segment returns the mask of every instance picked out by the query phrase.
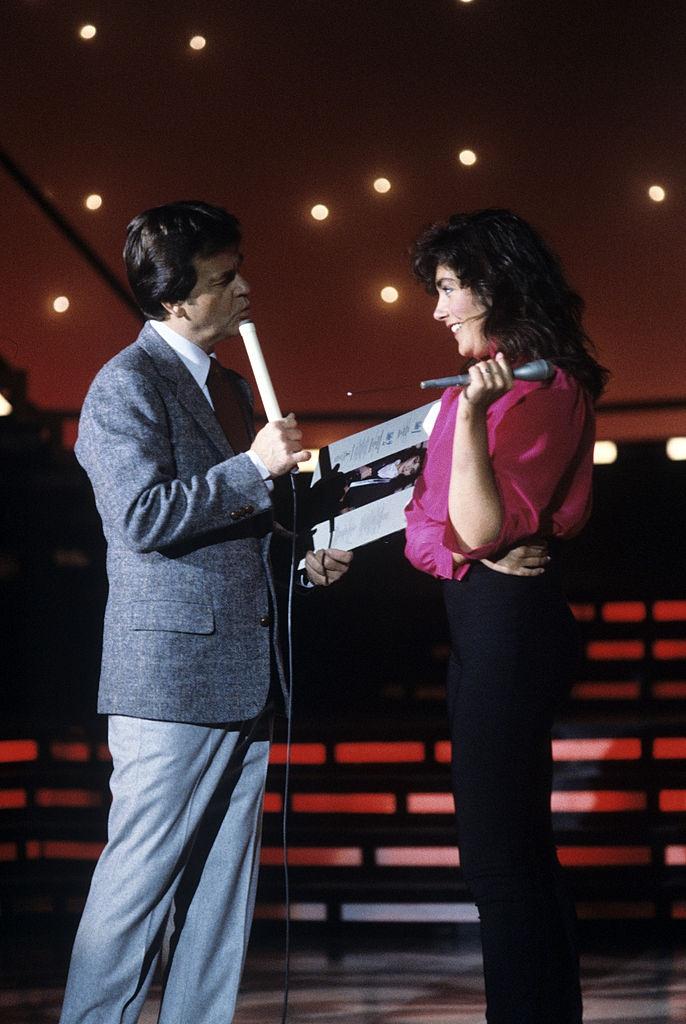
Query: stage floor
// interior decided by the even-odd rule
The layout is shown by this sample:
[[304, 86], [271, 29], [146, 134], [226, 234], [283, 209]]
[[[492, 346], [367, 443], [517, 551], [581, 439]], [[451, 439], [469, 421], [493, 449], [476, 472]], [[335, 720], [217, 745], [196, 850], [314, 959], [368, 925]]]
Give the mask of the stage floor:
[[[479, 955], [475, 945], [461, 943], [461, 952], [456, 956], [443, 948], [438, 952], [370, 951], [332, 955], [297, 952], [292, 959], [289, 1024], [484, 1024]], [[686, 948], [659, 951], [591, 954], [583, 956], [583, 977], [585, 997], [585, 1024], [682, 1024], [686, 1019]], [[240, 1002], [234, 1024], [279, 1024], [281, 1019], [283, 970], [282, 958], [257, 951], [249, 957]], [[62, 990], [48, 989], [0, 990], [0, 1023], [5, 1024], [54, 1024], [58, 1019]], [[141, 1024], [156, 1024], [157, 1001], [153, 994], [141, 1018]]]

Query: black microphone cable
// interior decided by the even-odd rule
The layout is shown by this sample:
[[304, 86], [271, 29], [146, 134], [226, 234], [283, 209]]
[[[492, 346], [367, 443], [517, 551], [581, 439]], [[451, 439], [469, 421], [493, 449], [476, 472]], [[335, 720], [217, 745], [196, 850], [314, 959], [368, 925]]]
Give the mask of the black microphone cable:
[[285, 941], [284, 986], [281, 1024], [287, 1024], [289, 997], [290, 975], [290, 892], [288, 862], [288, 809], [289, 805], [293, 694], [293, 646], [292, 615], [297, 557], [297, 491], [295, 474], [291, 473], [290, 478], [292, 497], [292, 528], [290, 565], [287, 604], [287, 656], [288, 688], [286, 712], [287, 716], [287, 727], [282, 819], [282, 838], [284, 881], [285, 921]]

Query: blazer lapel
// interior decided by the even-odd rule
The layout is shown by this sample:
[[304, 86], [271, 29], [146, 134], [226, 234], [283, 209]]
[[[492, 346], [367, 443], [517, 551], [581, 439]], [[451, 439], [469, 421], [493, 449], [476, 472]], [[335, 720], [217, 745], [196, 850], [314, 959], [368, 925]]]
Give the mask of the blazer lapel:
[[158, 372], [163, 376], [175, 387], [177, 399], [192, 416], [220, 452], [224, 459], [236, 454], [231, 447], [208, 401], [195, 380], [181, 360], [174, 351], [149, 323], [145, 323], [137, 341], [153, 361]]

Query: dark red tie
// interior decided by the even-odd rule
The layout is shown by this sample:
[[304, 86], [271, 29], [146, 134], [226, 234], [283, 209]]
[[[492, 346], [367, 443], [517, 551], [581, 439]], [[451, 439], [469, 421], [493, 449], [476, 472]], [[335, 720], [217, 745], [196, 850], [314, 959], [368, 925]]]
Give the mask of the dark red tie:
[[207, 386], [214, 408], [215, 414], [234, 452], [238, 453], [247, 451], [251, 443], [247, 422], [247, 409], [244, 413], [242, 398], [235, 383], [216, 359], [211, 359], [207, 380]]

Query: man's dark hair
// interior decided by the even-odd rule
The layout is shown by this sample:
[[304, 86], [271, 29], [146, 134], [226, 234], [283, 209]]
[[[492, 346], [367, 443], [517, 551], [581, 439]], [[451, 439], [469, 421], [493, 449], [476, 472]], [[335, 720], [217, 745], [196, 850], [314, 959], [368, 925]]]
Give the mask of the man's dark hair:
[[228, 250], [237, 249], [242, 238], [238, 220], [224, 209], [197, 201], [182, 201], [161, 206], [145, 211], [133, 219], [127, 229], [127, 237], [123, 253], [129, 282], [135, 298], [146, 317], [158, 320], [165, 319], [166, 313], [161, 303], [181, 302], [187, 298], [198, 280], [192, 260], [196, 257], [206, 258]]
[[470, 289], [485, 307], [484, 336], [497, 341], [501, 351], [511, 361], [547, 358], [578, 379], [595, 399], [602, 393], [609, 374], [592, 356], [592, 344], [582, 325], [583, 301], [566, 282], [559, 259], [526, 221], [508, 210], [486, 209], [474, 213], [452, 215], [447, 223], [434, 224], [416, 242], [412, 253], [414, 273], [430, 293], [436, 293], [435, 274], [438, 266], [445, 265], [454, 271], [461, 285]]

